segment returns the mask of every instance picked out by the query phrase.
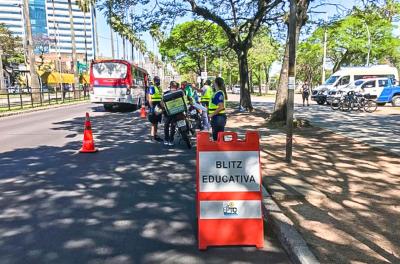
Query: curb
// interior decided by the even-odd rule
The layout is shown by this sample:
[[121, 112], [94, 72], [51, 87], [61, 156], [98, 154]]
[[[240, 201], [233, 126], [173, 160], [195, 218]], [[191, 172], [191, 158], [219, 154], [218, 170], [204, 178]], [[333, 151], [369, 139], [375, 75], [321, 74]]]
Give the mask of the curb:
[[31, 108], [23, 110], [13, 111], [4, 111], [4, 113], [0, 113], [0, 119], [4, 117], [12, 116], [17, 115], [45, 110], [53, 109], [70, 106], [86, 103], [91, 102], [87, 100], [82, 100], [84, 101], [78, 101], [69, 103], [55, 104], [41, 107]]
[[264, 186], [262, 186], [263, 198], [263, 208], [266, 216], [264, 221], [269, 222], [272, 226], [273, 231], [277, 236], [279, 240], [292, 262], [296, 264], [318, 264], [320, 263], [315, 256], [311, 251], [303, 238], [295, 228], [294, 223], [287, 217], [283, 213], [267, 191]]

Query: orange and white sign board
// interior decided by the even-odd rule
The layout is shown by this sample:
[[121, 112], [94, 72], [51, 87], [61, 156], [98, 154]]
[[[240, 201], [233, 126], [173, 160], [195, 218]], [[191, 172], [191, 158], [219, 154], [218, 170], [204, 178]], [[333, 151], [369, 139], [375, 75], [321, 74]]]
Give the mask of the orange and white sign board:
[[[259, 136], [257, 132], [247, 132], [245, 140], [238, 140], [236, 133], [228, 132], [220, 133], [217, 142], [211, 141], [207, 132], [200, 132], [197, 136], [197, 208], [199, 249], [203, 250], [210, 246], [241, 245], [253, 245], [259, 248], [263, 247], [264, 240], [263, 235], [263, 224], [260, 164], [259, 143]], [[232, 139], [227, 140], [227, 136]]]

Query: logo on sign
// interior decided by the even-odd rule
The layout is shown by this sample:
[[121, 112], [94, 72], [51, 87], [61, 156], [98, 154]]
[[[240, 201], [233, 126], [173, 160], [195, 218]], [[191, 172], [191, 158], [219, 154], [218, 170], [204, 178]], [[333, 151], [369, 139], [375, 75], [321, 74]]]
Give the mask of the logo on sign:
[[225, 203], [224, 201], [223, 206], [223, 214], [226, 216], [238, 215], [237, 208], [234, 203], [235, 202], [231, 202]]

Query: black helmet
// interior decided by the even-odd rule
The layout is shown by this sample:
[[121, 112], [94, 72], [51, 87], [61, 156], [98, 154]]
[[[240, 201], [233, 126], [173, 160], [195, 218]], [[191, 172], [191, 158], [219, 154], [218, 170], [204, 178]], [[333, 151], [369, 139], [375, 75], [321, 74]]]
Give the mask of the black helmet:
[[160, 77], [156, 76], [153, 78], [155, 84], [158, 85], [160, 85], [161, 82]]

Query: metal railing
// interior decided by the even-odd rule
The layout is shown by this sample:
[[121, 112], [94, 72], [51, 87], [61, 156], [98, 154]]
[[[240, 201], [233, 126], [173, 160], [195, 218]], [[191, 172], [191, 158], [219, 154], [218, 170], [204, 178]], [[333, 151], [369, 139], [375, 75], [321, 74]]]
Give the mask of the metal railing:
[[60, 104], [65, 103], [76, 101], [81, 101], [89, 99], [89, 92], [86, 90], [62, 90], [60, 88], [56, 89], [51, 89], [44, 91], [37, 91], [39, 92], [29, 91], [26, 92], [22, 91], [13, 91], [15, 92], [0, 91], [0, 112], [16, 110], [30, 108], [40, 107], [50, 105]]

